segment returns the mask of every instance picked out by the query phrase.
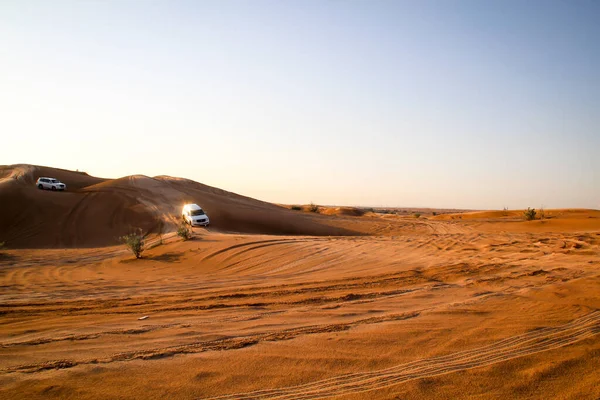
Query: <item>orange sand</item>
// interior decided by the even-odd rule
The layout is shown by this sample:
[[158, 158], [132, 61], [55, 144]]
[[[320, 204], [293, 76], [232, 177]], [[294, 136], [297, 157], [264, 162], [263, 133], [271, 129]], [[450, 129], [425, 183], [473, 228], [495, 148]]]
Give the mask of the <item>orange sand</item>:
[[[525, 222], [518, 213], [488, 212], [421, 217], [371, 214], [356, 216], [322, 208], [325, 215], [287, 209], [177, 178], [130, 177], [117, 180], [102, 180], [70, 172], [25, 166], [0, 169], [0, 199], [5, 212], [0, 216], [1, 238], [9, 247], [0, 258], [0, 399], [81, 399], [104, 398], [137, 399], [276, 399], [561, 398], [596, 399], [600, 396], [600, 212], [590, 210], [546, 210], [547, 220]], [[178, 202], [194, 200], [206, 208], [215, 226], [195, 229], [195, 239], [185, 242], [173, 235]], [[139, 261], [114, 243], [113, 235], [148, 219], [149, 232], [163, 232], [163, 244], [150, 234], [150, 248]], [[42, 192], [30, 186], [40, 172], [66, 181], [71, 191], [63, 193]], [[62, 225], [50, 230], [51, 219], [29, 222], [23, 204], [51, 208]]]

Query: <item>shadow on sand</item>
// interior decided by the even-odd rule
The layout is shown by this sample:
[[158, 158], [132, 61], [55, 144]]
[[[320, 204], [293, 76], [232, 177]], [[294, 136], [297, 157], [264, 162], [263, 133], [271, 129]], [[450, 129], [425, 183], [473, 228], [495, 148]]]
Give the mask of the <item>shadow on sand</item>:
[[147, 260], [165, 262], [172, 262], [179, 261], [179, 260], [183, 254], [184, 253], [178, 252], [169, 252], [164, 254], [149, 256], [144, 256], [143, 258]]

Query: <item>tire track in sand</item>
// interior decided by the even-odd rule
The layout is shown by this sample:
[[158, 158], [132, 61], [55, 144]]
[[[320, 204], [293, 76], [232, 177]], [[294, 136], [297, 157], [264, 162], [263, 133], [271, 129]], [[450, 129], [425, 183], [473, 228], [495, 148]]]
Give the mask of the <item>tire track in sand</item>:
[[137, 360], [152, 360], [182, 354], [189, 354], [212, 351], [234, 350], [254, 345], [263, 342], [274, 342], [288, 340], [307, 335], [346, 331], [359, 326], [406, 320], [421, 315], [418, 311], [399, 314], [393, 314], [356, 320], [350, 322], [320, 325], [302, 326], [280, 330], [261, 332], [246, 335], [206, 341], [200, 341], [159, 348], [137, 350], [117, 353], [107, 357], [73, 360], [55, 360], [23, 365], [10, 366], [0, 369], [0, 373], [22, 372], [31, 373], [52, 369], [70, 368], [77, 365], [94, 364], [104, 364], [114, 362]]
[[365, 392], [384, 388], [417, 379], [485, 366], [558, 348], [572, 344], [600, 333], [600, 311], [595, 311], [562, 326], [542, 328], [502, 340], [480, 348], [415, 361], [372, 372], [353, 373], [300, 385], [206, 398], [203, 400], [229, 400], [238, 399], [243, 400], [266, 399], [288, 400], [295, 399], [317, 399], [348, 394]]
[[[249, 247], [249, 249], [243, 249], [233, 254], [241, 254], [250, 250], [268, 246], [273, 245], [308, 241], [305, 239], [287, 239], [278, 239], [260, 240], [242, 243], [231, 245], [213, 252], [203, 257], [203, 262], [214, 258], [219, 255], [226, 253], [232, 252], [234, 250], [246, 247]], [[226, 260], [232, 257], [232, 254], [226, 258]], [[321, 239], [311, 239], [317, 241]]]

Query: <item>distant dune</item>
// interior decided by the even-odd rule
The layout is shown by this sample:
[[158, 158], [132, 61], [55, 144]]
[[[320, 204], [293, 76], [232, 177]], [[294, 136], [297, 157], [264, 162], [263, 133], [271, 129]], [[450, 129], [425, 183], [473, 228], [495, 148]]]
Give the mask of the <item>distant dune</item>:
[[[297, 211], [310, 212], [314, 212], [323, 215], [353, 216], [363, 216], [366, 212], [365, 210], [357, 207], [345, 207], [331, 206], [309, 205], [282, 205], [283, 207], [291, 209]], [[315, 207], [314, 211], [310, 208]]]
[[324, 210], [323, 214], [328, 215], [334, 215], [355, 216], [361, 216], [365, 214], [365, 211], [359, 208], [355, 207], [332, 207], [325, 210]]

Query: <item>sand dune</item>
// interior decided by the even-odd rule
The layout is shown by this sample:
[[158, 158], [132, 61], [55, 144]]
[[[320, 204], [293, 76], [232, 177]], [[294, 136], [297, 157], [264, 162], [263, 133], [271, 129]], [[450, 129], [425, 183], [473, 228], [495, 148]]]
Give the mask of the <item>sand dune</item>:
[[363, 216], [365, 213], [365, 211], [359, 208], [355, 207], [329, 207], [320, 212], [325, 215], [332, 215], [353, 216]]
[[[274, 205], [188, 180], [163, 176], [153, 178], [141, 175], [131, 176], [113, 180], [96, 178], [81, 173], [51, 168], [26, 165], [0, 167], [0, 201], [3, 205], [0, 215], [0, 241], [5, 241], [7, 246], [18, 248], [75, 247], [105, 246], [116, 244], [118, 237], [139, 228], [150, 234], [166, 233], [176, 229], [182, 205], [188, 202], [199, 203], [211, 217], [211, 230], [237, 232], [277, 234], [344, 235], [355, 233], [343, 227], [329, 226], [320, 215], [302, 215]], [[62, 193], [38, 190], [33, 183], [41, 176], [52, 176], [66, 183], [69, 191]]]
[[[39, 167], [19, 166], [0, 169], [0, 196], [8, 212], [2, 214], [3, 234], [16, 245], [0, 254], [0, 397], [15, 399], [113, 398], [236, 399], [555, 398], [597, 399], [600, 395], [598, 360], [600, 356], [600, 218], [595, 210], [546, 210], [547, 220], [524, 221], [519, 212], [494, 211], [421, 216], [369, 213], [359, 216], [340, 207], [321, 207], [320, 213], [290, 210], [180, 178], [133, 176], [113, 180], [99, 179], [72, 172], [45, 170], [45, 174], [76, 182], [77, 188], [65, 193], [41, 192], [31, 186]], [[183, 242], [171, 232], [164, 235], [162, 244], [153, 237], [143, 258], [137, 261], [122, 246], [111, 246], [106, 238], [128, 225], [150, 221], [148, 231], [168, 231], [176, 224], [178, 203], [193, 200], [203, 204], [219, 229], [195, 229], [195, 239]], [[52, 219], [24, 220], [45, 208], [62, 223], [52, 228]], [[26, 248], [42, 242], [52, 249]]]

